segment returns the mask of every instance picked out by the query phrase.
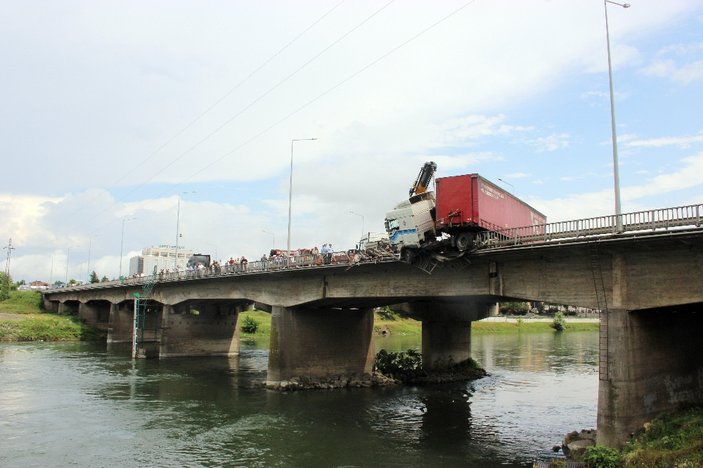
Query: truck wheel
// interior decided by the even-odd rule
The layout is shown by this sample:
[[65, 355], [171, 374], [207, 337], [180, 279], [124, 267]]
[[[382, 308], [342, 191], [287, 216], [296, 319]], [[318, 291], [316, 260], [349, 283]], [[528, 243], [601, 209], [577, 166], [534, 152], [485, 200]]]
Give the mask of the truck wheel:
[[416, 253], [414, 249], [410, 248], [404, 248], [401, 253], [401, 257], [402, 261], [407, 262], [405, 263], [411, 264], [413, 263], [416, 257]]
[[463, 232], [457, 235], [456, 242], [456, 248], [460, 251], [464, 251], [468, 249], [472, 245], [473, 241], [473, 234], [468, 232]]

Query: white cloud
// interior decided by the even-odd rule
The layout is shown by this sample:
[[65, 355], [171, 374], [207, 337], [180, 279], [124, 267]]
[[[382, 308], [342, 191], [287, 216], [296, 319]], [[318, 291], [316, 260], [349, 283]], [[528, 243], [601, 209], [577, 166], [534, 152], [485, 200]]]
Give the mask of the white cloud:
[[626, 147], [633, 148], [654, 148], [670, 146], [675, 146], [685, 150], [696, 144], [703, 142], [703, 130], [696, 135], [680, 136], [664, 137], [644, 139], [640, 139], [631, 136], [625, 139], [619, 139]]
[[[665, 207], [659, 202], [672, 192], [685, 191], [703, 186], [703, 180], [700, 176], [703, 171], [703, 152], [683, 159], [680, 168], [673, 172], [658, 175], [645, 181], [639, 185], [632, 185], [621, 187], [622, 209], [623, 213]], [[586, 218], [609, 215], [614, 213], [614, 194], [612, 189], [591, 192], [570, 194], [563, 197], [548, 199], [533, 197], [529, 199], [530, 204], [540, 209], [544, 213], [548, 215], [549, 222]], [[687, 204], [702, 203], [703, 199], [694, 197], [687, 199]], [[648, 203], [648, 199], [655, 199], [655, 204]]]
[[544, 137], [540, 137], [530, 140], [530, 144], [539, 152], [551, 152], [568, 148], [572, 137], [566, 133], [555, 133]]
[[446, 145], [466, 144], [470, 145], [479, 139], [488, 137], [503, 136], [508, 136], [532, 130], [532, 127], [510, 125], [505, 123], [506, 119], [505, 115], [484, 116], [486, 115], [469, 115], [460, 118], [452, 119], [443, 122], [438, 130], [440, 136], [440, 143]]
[[641, 70], [645, 75], [661, 77], [670, 79], [678, 83], [686, 85], [703, 78], [703, 60], [686, 63], [681, 65], [677, 64], [674, 60], [670, 59], [664, 60], [660, 59], [653, 62]]
[[511, 179], [522, 179], [532, 177], [532, 174], [523, 172], [514, 172], [516, 173], [511, 173], [505, 176], [506, 178]]

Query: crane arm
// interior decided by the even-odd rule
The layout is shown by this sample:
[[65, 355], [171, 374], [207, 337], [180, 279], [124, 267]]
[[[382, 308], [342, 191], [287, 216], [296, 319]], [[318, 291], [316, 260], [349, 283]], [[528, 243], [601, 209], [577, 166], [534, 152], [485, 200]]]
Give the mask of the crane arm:
[[426, 192], [430, 182], [437, 168], [437, 166], [435, 162], [430, 161], [425, 163], [421, 169], [419, 173], [415, 182], [411, 188], [409, 192], [409, 197]]

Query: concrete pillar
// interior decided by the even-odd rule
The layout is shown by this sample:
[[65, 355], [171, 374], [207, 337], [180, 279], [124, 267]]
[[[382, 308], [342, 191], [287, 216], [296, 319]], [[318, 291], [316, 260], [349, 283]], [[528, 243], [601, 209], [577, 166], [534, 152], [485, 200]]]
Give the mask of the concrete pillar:
[[59, 315], [76, 315], [78, 311], [80, 303], [76, 301], [72, 300], [71, 301], [59, 302], [57, 312]]
[[459, 320], [453, 318], [442, 320], [434, 317], [422, 321], [422, 346], [423, 368], [427, 370], [437, 369], [465, 361], [471, 357], [471, 321]]
[[627, 440], [630, 434], [641, 428], [645, 422], [677, 409], [682, 405], [703, 402], [703, 349], [700, 345], [700, 340], [703, 335], [703, 315], [700, 311], [701, 305], [695, 305], [630, 312], [625, 310], [610, 310], [601, 317], [601, 358], [598, 409], [598, 443], [620, 448]]
[[188, 301], [174, 306], [163, 305], [159, 351], [159, 358], [185, 356], [227, 356], [239, 354], [239, 333], [237, 325], [239, 306], [231, 301]]
[[107, 343], [132, 343], [133, 311], [133, 301], [127, 301], [110, 305]]
[[98, 312], [97, 308], [93, 306], [86, 303], [80, 302], [78, 310], [78, 316], [82, 321], [88, 325], [95, 326], [98, 322]]
[[432, 301], [417, 302], [409, 304], [410, 313], [422, 322], [422, 347], [423, 367], [428, 370], [441, 368], [449, 364], [454, 364], [465, 361], [470, 358], [471, 340], [471, 322], [490, 316], [491, 311], [495, 309], [495, 302], [491, 302], [468, 298], [462, 299], [440, 299]]
[[317, 384], [330, 384], [334, 386], [345, 386], [354, 381], [368, 379], [373, 371], [375, 352], [372, 334], [373, 330], [373, 313], [371, 309], [346, 310], [330, 309], [311, 309], [303, 308], [289, 309], [275, 305], [272, 309], [271, 335], [267, 381], [267, 387], [272, 388], [284, 387], [293, 379], [313, 388]]
[[60, 305], [60, 302], [56, 301], [50, 301], [46, 299], [46, 296], [43, 296], [43, 306], [45, 310], [49, 312], [58, 313]]

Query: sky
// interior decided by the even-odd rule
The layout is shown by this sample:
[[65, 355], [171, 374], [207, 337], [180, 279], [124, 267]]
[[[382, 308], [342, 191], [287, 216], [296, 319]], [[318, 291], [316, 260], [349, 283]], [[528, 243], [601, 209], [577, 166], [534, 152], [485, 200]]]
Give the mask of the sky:
[[[385, 213], [405, 198], [424, 161], [436, 161], [438, 177], [476, 172], [518, 196], [554, 221], [614, 214], [613, 156], [604, 5], [601, 0], [355, 0], [248, 1], [122, 0], [0, 0], [0, 153], [0, 239], [5, 267], [11, 238], [10, 273], [14, 281], [88, 279], [90, 272], [113, 278], [126, 273], [130, 259], [149, 246], [176, 245], [202, 253], [225, 260], [231, 256], [258, 259], [272, 247], [286, 249], [292, 157], [291, 248], [331, 245], [338, 251], [354, 247], [364, 232], [382, 232]], [[608, 14], [623, 213], [703, 202], [703, 0], [632, 0], [630, 9], [608, 3]]]

